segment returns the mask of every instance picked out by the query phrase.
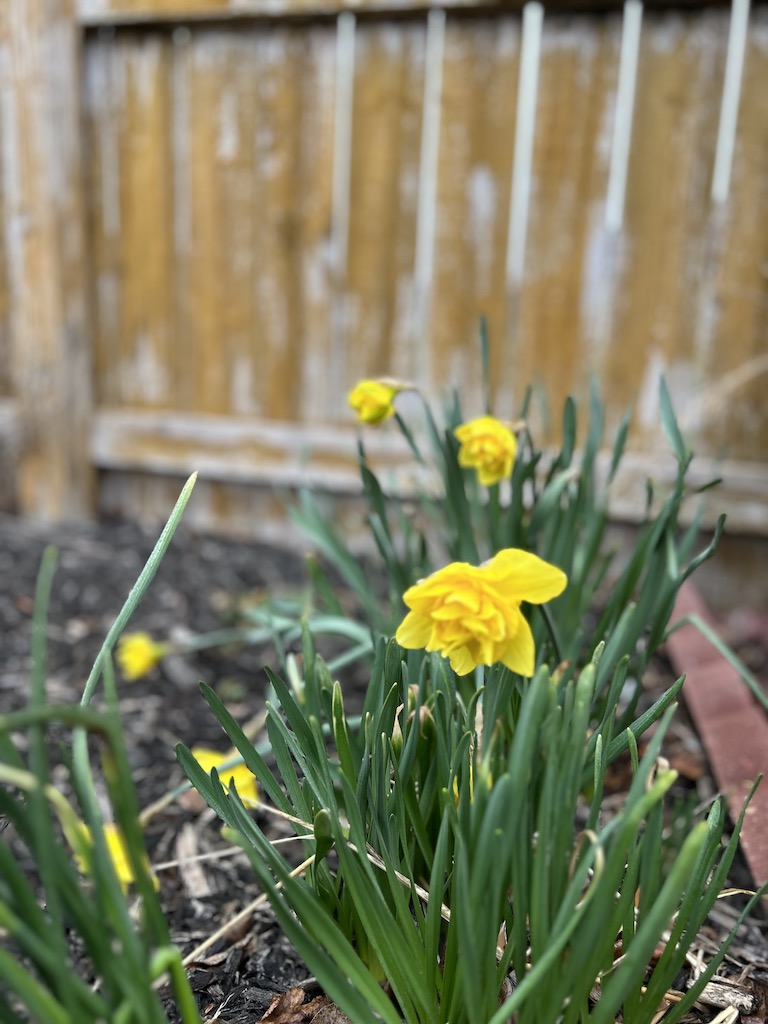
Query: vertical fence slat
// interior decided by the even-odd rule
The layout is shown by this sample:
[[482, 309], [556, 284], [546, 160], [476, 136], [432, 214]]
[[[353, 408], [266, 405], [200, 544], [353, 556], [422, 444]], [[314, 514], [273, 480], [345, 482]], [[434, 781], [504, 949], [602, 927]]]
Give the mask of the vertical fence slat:
[[[337, 18], [334, 96], [334, 123], [332, 185], [332, 213], [333, 287], [334, 295], [331, 307], [331, 350], [330, 381], [339, 381], [343, 379], [346, 356], [347, 315], [346, 302], [349, 236], [355, 53], [355, 16], [346, 11]], [[330, 410], [322, 409], [326, 417]]]
[[84, 211], [81, 177], [79, 98], [79, 40], [72, 0], [5, 0], [0, 7], [0, 92], [3, 97], [3, 137], [4, 219], [8, 250], [11, 347], [11, 383], [16, 403], [21, 440], [15, 489], [18, 511], [41, 518], [54, 519], [88, 515], [91, 505], [91, 478], [87, 449], [87, 432], [90, 408], [90, 373], [85, 296]]
[[728, 196], [735, 143], [737, 121], [750, 8], [750, 0], [733, 0], [727, 56], [711, 195], [713, 202], [724, 203]]
[[437, 172], [440, 138], [441, 103], [445, 32], [445, 11], [433, 8], [429, 13], [427, 27], [423, 111], [422, 118], [414, 276], [415, 292], [415, 310], [413, 340], [414, 375], [422, 384], [428, 384], [431, 378], [429, 352], [429, 325], [431, 296], [434, 267], [434, 251], [437, 205]]
[[537, 2], [526, 4], [523, 13], [520, 72], [518, 93], [512, 187], [506, 268], [508, 288], [512, 289], [521, 287], [524, 271], [527, 227], [531, 190], [532, 166], [543, 15], [543, 7]]

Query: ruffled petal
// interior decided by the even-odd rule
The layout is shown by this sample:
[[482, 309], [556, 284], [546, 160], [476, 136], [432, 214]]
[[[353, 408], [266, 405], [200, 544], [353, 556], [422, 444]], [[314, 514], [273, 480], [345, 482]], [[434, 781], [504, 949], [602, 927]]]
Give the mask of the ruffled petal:
[[448, 654], [451, 667], [457, 675], [465, 675], [473, 671], [478, 663], [466, 646], [455, 649]]
[[410, 611], [396, 631], [395, 640], [403, 647], [409, 649], [427, 648], [432, 634], [433, 626], [429, 618]]
[[530, 627], [524, 617], [520, 613], [518, 627], [515, 634], [510, 640], [499, 660], [512, 671], [522, 676], [529, 677], [533, 675], [535, 670], [535, 646]]
[[520, 549], [504, 549], [483, 566], [489, 578], [497, 582], [500, 590], [507, 599], [539, 604], [550, 600], [562, 593], [567, 583], [567, 578], [564, 572], [531, 553]]

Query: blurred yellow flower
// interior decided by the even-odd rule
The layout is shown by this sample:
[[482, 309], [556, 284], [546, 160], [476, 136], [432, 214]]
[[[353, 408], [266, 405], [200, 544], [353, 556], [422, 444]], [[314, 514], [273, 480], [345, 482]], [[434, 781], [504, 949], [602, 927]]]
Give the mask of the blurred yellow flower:
[[479, 567], [459, 562], [449, 564], [407, 590], [402, 599], [410, 609], [394, 636], [401, 647], [439, 652], [449, 659], [452, 668], [459, 675], [467, 674], [479, 665], [503, 664], [512, 671], [523, 676], [532, 676], [535, 669], [535, 649], [531, 630], [520, 609], [522, 601], [539, 604], [558, 596], [565, 588], [568, 580], [563, 572], [531, 553], [518, 549], [504, 549]]
[[135, 681], [146, 675], [168, 652], [167, 644], [158, 643], [146, 632], [125, 633], [118, 642], [115, 657], [123, 677], [129, 681]]
[[375, 380], [364, 380], [358, 383], [348, 396], [349, 405], [356, 413], [360, 422], [377, 425], [395, 413], [393, 402], [394, 397], [402, 391], [408, 388], [407, 384], [389, 379], [383, 378]]
[[463, 424], [454, 430], [455, 436], [460, 443], [458, 458], [459, 465], [465, 468], [475, 469], [481, 485], [490, 486], [509, 476], [511, 472], [517, 449], [517, 443], [515, 435], [509, 427], [492, 416], [483, 416]]
[[258, 791], [255, 777], [244, 763], [227, 768], [221, 767], [224, 762], [232, 759], [235, 755], [232, 751], [225, 753], [202, 747], [191, 747], [191, 753], [206, 773], [210, 773], [211, 769], [215, 767], [220, 775], [222, 784], [227, 787], [231, 779], [233, 779], [238, 793], [244, 803], [255, 803], [258, 799]]
[[[110, 858], [121, 887], [125, 893], [129, 887], [135, 880], [133, 869], [123, 834], [115, 823], [104, 823], [103, 828], [104, 836]], [[84, 857], [77, 849], [83, 850], [83, 843], [75, 840], [70, 836], [70, 843], [75, 847], [77, 864], [82, 873], [91, 874], [91, 866], [89, 862], [90, 853]], [[85, 847], [89, 851], [93, 844], [90, 830], [84, 823], [79, 823], [80, 838], [84, 841]], [[148, 858], [143, 854], [146, 868], [150, 871], [155, 889], [159, 888], [158, 880], [151, 870]]]

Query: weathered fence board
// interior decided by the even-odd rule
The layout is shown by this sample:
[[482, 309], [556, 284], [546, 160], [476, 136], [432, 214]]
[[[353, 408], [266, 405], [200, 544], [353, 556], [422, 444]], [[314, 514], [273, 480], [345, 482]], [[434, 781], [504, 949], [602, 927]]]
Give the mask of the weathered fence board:
[[[18, 423], [27, 475], [18, 490], [21, 508], [46, 511], [31, 482], [53, 465], [47, 514], [61, 514], [68, 484], [87, 505], [87, 469], [71, 469], [90, 428], [89, 461], [104, 472], [100, 505], [144, 514], [167, 489], [165, 478], [186, 471], [195, 451], [218, 486], [208, 509], [219, 527], [248, 504], [223, 482], [297, 484], [308, 478], [307, 443], [317, 440], [312, 478], [345, 491], [354, 477], [354, 431], [344, 394], [362, 376], [389, 374], [414, 380], [434, 399], [459, 384], [467, 412], [481, 411], [477, 320], [488, 317], [496, 411], [513, 415], [529, 382], [538, 383], [552, 413], [570, 391], [583, 398], [594, 373], [607, 400], [609, 435], [627, 405], [635, 406], [634, 466], [654, 470], [665, 447], [658, 420], [657, 377], [664, 371], [705, 476], [724, 455], [725, 503], [743, 529], [768, 534], [765, 383], [768, 372], [768, 179], [763, 171], [768, 135], [768, 8], [756, 5], [750, 16], [729, 189], [725, 201], [713, 202], [712, 183], [728, 40], [728, 10], [669, 12], [647, 4], [636, 37], [637, 74], [630, 73], [625, 182], [615, 129], [622, 59], [622, 15], [549, 12], [579, 4], [549, 4], [539, 38], [534, 8], [508, 3], [498, 10], [419, 13], [414, 2], [409, 17], [392, 17], [366, 2], [356, 23], [339, 2], [230, 0], [79, 0], [76, 11], [61, 0], [58, 30], [69, 48], [57, 85], [73, 147], [60, 161], [64, 132], [32, 135], [34, 153], [16, 127], [32, 95], [52, 104], [53, 82], [41, 70], [42, 43], [19, 42], [14, 19], [0, 20], [7, 90], [0, 143], [5, 230], [0, 252], [0, 356], [7, 351], [13, 371], [0, 371], [0, 422]], [[64, 406], [77, 410], [74, 434], [48, 423], [43, 461], [25, 436], [33, 403], [21, 385], [33, 360], [68, 379]], [[13, 267], [38, 237], [44, 291], [31, 303]], [[28, 38], [40, 28], [43, 4], [13, 1]], [[539, 437], [557, 439], [544, 402], [536, 400], [533, 413]], [[629, 516], [642, 505], [630, 485], [619, 487], [617, 510]], [[39, 233], [20, 232], [17, 211], [31, 206]], [[527, 116], [533, 129], [530, 165], [523, 158]], [[60, 168], [67, 186], [54, 194], [50, 167]], [[520, 74], [534, 51], [536, 81]], [[87, 290], [91, 319], [76, 322]], [[512, 196], [529, 196], [522, 222]], [[398, 454], [385, 443], [380, 456], [389, 467]], [[76, 22], [90, 26], [77, 47]], [[49, 318], [39, 330], [23, 318]], [[141, 469], [156, 480], [136, 486]]]
[[0, 7], [0, 116], [2, 120], [4, 283], [7, 334], [2, 343], [9, 369], [3, 372], [3, 390], [8, 389], [13, 399], [3, 417], [8, 423], [5, 433], [18, 455], [14, 485], [20, 506], [52, 519], [85, 514], [92, 508], [87, 438], [90, 397], [89, 339], [85, 303], [85, 211], [81, 186], [80, 115], [78, 71], [80, 54], [71, 2], [46, 3], [41, 0], [7, 0]]

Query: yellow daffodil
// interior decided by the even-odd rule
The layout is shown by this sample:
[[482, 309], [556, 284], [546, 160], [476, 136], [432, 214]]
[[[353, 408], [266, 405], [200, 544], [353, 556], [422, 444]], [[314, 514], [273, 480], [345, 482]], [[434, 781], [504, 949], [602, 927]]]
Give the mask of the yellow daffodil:
[[509, 427], [492, 416], [484, 416], [463, 424], [454, 430], [455, 436], [460, 443], [458, 458], [459, 465], [465, 468], [475, 469], [481, 486], [490, 486], [509, 476], [511, 472], [517, 449], [517, 443], [515, 435]]
[[[125, 893], [129, 887], [135, 880], [133, 869], [123, 835], [115, 823], [104, 823], [103, 828], [104, 836], [110, 858], [121, 887]], [[84, 874], [91, 874], [90, 851], [83, 857], [83, 849], [89, 851], [93, 844], [90, 830], [85, 824], [79, 823], [79, 836], [73, 843], [73, 836], [69, 839], [75, 849], [78, 866]], [[151, 872], [154, 887], [159, 889], [159, 884], [155, 875]], [[151, 871], [148, 859], [145, 858], [147, 869]]]
[[119, 640], [115, 656], [122, 675], [128, 681], [138, 680], [150, 672], [168, 652], [167, 644], [158, 643], [146, 632], [125, 633]]
[[241, 764], [226, 768], [221, 767], [224, 762], [232, 759], [235, 755], [231, 752], [223, 753], [203, 747], [191, 747], [191, 753], [203, 769], [208, 773], [215, 767], [220, 775], [222, 784], [226, 787], [233, 778], [238, 793], [244, 803], [255, 803], [258, 799], [258, 791], [255, 777], [245, 764]]
[[348, 396], [349, 405], [355, 411], [360, 422], [373, 425], [377, 425], [395, 413], [393, 401], [396, 395], [408, 388], [407, 384], [389, 379], [383, 378], [372, 380], [364, 380], [358, 383]]
[[505, 549], [479, 567], [464, 563], [451, 563], [405, 591], [403, 599], [410, 610], [396, 632], [396, 641], [405, 648], [438, 651], [448, 658], [456, 674], [467, 674], [479, 665], [501, 663], [522, 676], [532, 676], [535, 669], [535, 649], [531, 630], [520, 609], [521, 602], [541, 604], [557, 596], [565, 589], [567, 578], [563, 572], [529, 552], [517, 549]]

